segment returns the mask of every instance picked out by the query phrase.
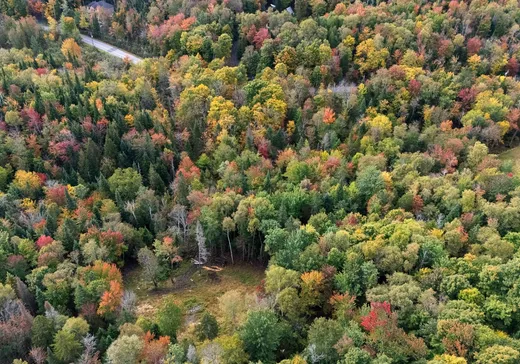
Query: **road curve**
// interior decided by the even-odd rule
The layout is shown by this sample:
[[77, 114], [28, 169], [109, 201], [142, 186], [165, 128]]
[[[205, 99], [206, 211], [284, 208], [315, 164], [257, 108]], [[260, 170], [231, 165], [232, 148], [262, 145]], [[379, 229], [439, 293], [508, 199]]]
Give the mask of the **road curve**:
[[[86, 35], [80, 34], [81, 39], [84, 43], [94, 47], [102, 51], [110, 54], [121, 59], [129, 59], [132, 63], [136, 64], [142, 61], [142, 58], [138, 57], [135, 55], [119, 48], [109, 44]], [[48, 25], [41, 24], [42, 28], [48, 31], [49, 29]]]

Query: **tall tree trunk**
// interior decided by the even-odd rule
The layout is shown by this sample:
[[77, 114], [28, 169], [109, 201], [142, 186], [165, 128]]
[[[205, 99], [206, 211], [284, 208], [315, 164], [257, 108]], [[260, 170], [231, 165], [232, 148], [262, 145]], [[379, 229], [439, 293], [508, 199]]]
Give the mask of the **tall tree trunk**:
[[260, 237], [261, 244], [260, 245], [260, 262], [262, 262], [263, 258], [263, 241]]
[[233, 264], [234, 264], [234, 260], [233, 255], [232, 247], [229, 235], [229, 231], [227, 231], [227, 236], [230, 252], [232, 263]]
[[512, 137], [509, 145], [510, 147], [512, 146], [518, 131], [519, 130], [515, 130], [515, 131]]
[[249, 255], [249, 259], [247, 260], [251, 261], [253, 254], [255, 242], [255, 235], [253, 232], [253, 240], [251, 246], [250, 244]]

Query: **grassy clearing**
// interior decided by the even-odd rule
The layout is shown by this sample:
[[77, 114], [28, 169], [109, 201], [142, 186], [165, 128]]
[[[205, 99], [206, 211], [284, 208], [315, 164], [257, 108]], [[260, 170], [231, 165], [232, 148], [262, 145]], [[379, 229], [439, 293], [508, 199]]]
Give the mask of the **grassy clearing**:
[[[132, 290], [136, 293], [138, 300], [138, 314], [143, 315], [153, 315], [164, 299], [172, 300], [177, 304], [187, 309], [195, 306], [199, 306], [215, 314], [218, 310], [217, 299], [229, 290], [238, 290], [244, 293], [252, 293], [264, 278], [264, 267], [247, 264], [227, 265], [218, 275], [219, 281], [213, 281], [205, 270], [198, 270], [186, 280], [187, 284], [181, 288], [175, 288], [169, 280], [164, 282], [155, 290], [150, 283], [144, 282], [141, 278], [141, 269], [137, 266], [125, 272], [125, 288]], [[184, 262], [174, 275], [178, 278], [189, 272], [192, 263]]]
[[517, 147], [507, 150], [499, 154], [499, 158], [502, 160], [506, 160], [510, 159], [516, 162], [516, 161], [520, 161], [520, 146], [517, 146]]

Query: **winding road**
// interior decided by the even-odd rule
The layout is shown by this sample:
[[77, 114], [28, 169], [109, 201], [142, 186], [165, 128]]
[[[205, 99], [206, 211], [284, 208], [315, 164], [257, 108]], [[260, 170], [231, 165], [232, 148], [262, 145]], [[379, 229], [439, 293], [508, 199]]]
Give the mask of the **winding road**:
[[[102, 51], [110, 54], [121, 59], [125, 59], [128, 58], [132, 63], [136, 64], [142, 61], [142, 58], [138, 57], [135, 55], [124, 50], [109, 44], [86, 35], [80, 34], [82, 41], [86, 44], [94, 47]], [[48, 31], [49, 27], [47, 25], [41, 24], [42, 28]]]

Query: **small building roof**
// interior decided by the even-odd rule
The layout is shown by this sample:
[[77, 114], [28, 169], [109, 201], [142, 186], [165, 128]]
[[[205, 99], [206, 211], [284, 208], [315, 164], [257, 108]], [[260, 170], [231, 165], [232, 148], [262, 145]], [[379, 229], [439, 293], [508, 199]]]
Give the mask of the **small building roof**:
[[90, 3], [87, 5], [89, 8], [93, 8], [96, 9], [99, 7], [100, 7], [107, 10], [112, 11], [114, 10], [114, 6], [103, 0], [99, 0], [101, 1], [94, 1]]

